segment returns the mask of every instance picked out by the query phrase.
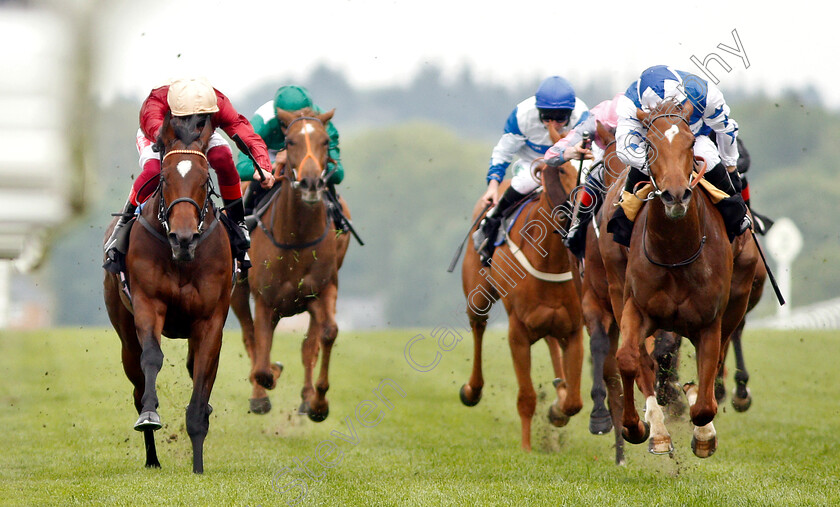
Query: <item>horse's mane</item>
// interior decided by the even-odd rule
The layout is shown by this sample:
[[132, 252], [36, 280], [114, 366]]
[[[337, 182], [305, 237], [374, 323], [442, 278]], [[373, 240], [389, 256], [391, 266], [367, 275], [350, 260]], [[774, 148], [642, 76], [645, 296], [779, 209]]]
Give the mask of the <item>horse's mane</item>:
[[197, 115], [179, 116], [174, 116], [169, 119], [175, 133], [176, 138], [188, 146], [199, 138], [210, 116], [209, 114], [195, 114]]

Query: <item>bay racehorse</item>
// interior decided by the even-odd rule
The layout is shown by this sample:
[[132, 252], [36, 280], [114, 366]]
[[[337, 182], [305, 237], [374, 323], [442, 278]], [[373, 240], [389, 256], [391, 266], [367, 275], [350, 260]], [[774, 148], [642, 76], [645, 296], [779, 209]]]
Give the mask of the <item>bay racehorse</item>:
[[[531, 346], [543, 337], [547, 342], [555, 376], [556, 400], [549, 409], [549, 420], [556, 426], [564, 426], [582, 407], [580, 389], [583, 353], [582, 321], [579, 294], [579, 278], [572, 271], [571, 255], [562, 242], [562, 236], [554, 231], [566, 224], [568, 192], [563, 188], [573, 188], [576, 172], [568, 164], [562, 168], [548, 167], [541, 171], [544, 189], [538, 200], [526, 204], [510, 232], [508, 240], [495, 250], [490, 267], [483, 268], [475, 249], [468, 248], [464, 258], [462, 273], [463, 290], [467, 300], [467, 312], [474, 339], [474, 361], [470, 378], [460, 391], [461, 401], [468, 406], [474, 406], [480, 401], [484, 380], [482, 370], [482, 342], [490, 309], [498, 299], [502, 299], [509, 318], [508, 339], [518, 385], [517, 409], [521, 420], [521, 445], [524, 450], [531, 451], [531, 423], [536, 407], [536, 395], [531, 378]], [[482, 213], [482, 205], [479, 201], [473, 211], [474, 220]]]
[[[158, 188], [145, 204], [130, 235], [126, 261], [130, 301], [117, 275], [106, 272], [104, 283], [104, 297], [109, 317], [122, 342], [122, 363], [126, 374], [134, 386], [134, 402], [139, 415], [133, 429], [144, 433], [147, 467], [160, 467], [153, 432], [162, 427], [157, 408], [156, 378], [162, 366], [161, 336], [188, 339], [187, 369], [193, 382], [193, 392], [186, 411], [186, 428], [193, 447], [193, 472], [203, 474], [203, 444], [208, 431], [211, 407], [208, 403], [217, 373], [223, 326], [227, 316], [232, 286], [233, 266], [228, 236], [216, 216], [210, 195], [211, 185], [205, 153], [213, 129], [208, 114], [168, 118], [164, 120], [158, 143], [164, 150]], [[115, 220], [104, 237], [109, 237]]]
[[[308, 109], [293, 113], [277, 110], [286, 140], [287, 162], [279, 180], [281, 187], [259, 219], [259, 227], [253, 231], [250, 255], [252, 264], [247, 279], [239, 280], [233, 295], [232, 307], [242, 327], [243, 340], [252, 364], [250, 379], [253, 387], [250, 406], [253, 413], [266, 413], [272, 408], [265, 389], [274, 389], [279, 371], [270, 361], [273, 332], [281, 318], [308, 311], [310, 318], [309, 327], [302, 345], [302, 361], [304, 369], [304, 381], [299, 412], [307, 414], [312, 421], [321, 422], [327, 417], [329, 410], [326, 394], [329, 387], [328, 373], [331, 350], [338, 332], [335, 316], [338, 285], [338, 274], [349, 244], [349, 235], [337, 233], [329, 216], [324, 194], [330, 174], [326, 172], [329, 142], [326, 126], [333, 116], [335, 110], [320, 114]], [[313, 372], [320, 353], [321, 365], [317, 381], [313, 386]], [[255, 312], [252, 318], [248, 293], [254, 297]], [[341, 200], [344, 216], [350, 217], [346, 204]]]
[[[690, 417], [695, 426], [691, 447], [697, 457], [708, 457], [716, 450], [717, 440], [712, 421], [718, 409], [714, 394], [714, 379], [722, 363], [728, 338], [744, 317], [753, 285], [758, 255], [754, 245], [743, 234], [730, 244], [720, 215], [706, 192], [693, 190], [705, 170], [705, 162], [693, 156], [694, 137], [688, 125], [693, 106], [666, 102], [648, 113], [638, 111], [637, 116], [647, 130], [650, 188], [638, 192], [652, 196], [636, 217], [630, 249], [619, 247], [606, 232], [606, 220], [601, 224], [599, 245], [608, 280], [611, 305], [620, 328], [622, 342], [616, 356], [622, 379], [624, 400], [623, 421], [624, 438], [632, 443], [641, 443], [651, 436], [650, 451], [656, 453], [666, 453], [674, 449], [654, 392], [653, 364], [643, 340], [658, 329], [671, 331], [688, 338], [695, 345], [699, 385], [687, 385], [686, 392], [690, 407]], [[645, 422], [640, 420], [634, 404], [633, 382], [637, 382], [645, 397]], [[619, 183], [608, 193], [605, 203], [610, 209], [618, 201]]]

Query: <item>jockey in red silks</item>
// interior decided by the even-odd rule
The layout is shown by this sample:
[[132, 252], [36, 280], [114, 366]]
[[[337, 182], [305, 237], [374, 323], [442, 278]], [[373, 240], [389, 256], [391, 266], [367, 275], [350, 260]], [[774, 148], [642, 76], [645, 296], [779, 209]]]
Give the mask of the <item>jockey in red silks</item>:
[[[210, 114], [213, 128], [222, 128], [230, 137], [238, 134], [251, 151], [265, 177], [262, 185], [269, 189], [274, 182], [266, 145], [254, 131], [249, 121], [237, 112], [227, 97], [211, 86], [205, 78], [175, 80], [171, 84], [155, 88], [145, 100], [140, 111], [140, 127], [137, 132], [136, 141], [142, 171], [133, 184], [121, 218], [116, 225], [111, 236], [105, 244], [105, 251], [109, 259], [113, 260], [114, 248], [120, 231], [134, 213], [138, 205], [146, 200], [155, 190], [161, 169], [160, 154], [152, 149], [167, 112], [174, 116], [187, 116], [197, 114]], [[245, 226], [240, 179], [234, 163], [230, 147], [219, 133], [214, 132], [210, 140], [206, 154], [210, 166], [216, 171], [221, 195], [229, 217], [239, 224], [248, 240], [248, 232]], [[255, 172], [254, 178], [259, 180], [259, 174]]]

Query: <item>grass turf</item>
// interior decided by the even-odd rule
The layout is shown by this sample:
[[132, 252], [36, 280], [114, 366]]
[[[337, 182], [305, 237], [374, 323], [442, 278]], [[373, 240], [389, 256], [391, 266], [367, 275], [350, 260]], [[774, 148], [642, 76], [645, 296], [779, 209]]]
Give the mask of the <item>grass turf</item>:
[[[627, 467], [615, 467], [612, 435], [595, 436], [588, 434], [589, 394], [588, 366], [583, 385], [584, 410], [563, 429], [551, 428], [545, 417], [552, 395], [550, 362], [543, 342], [533, 346], [533, 376], [539, 397], [533, 432], [534, 452], [525, 455], [519, 448], [519, 419], [515, 409], [516, 385], [504, 332], [491, 330], [484, 341], [486, 390], [478, 407], [463, 407], [457, 391], [470, 374], [472, 345], [469, 335], [451, 351], [441, 351], [440, 363], [425, 374], [409, 367], [404, 356], [406, 343], [419, 333], [427, 337], [412, 348], [415, 360], [432, 360], [436, 351], [430, 329], [340, 333], [332, 359], [329, 418], [319, 425], [295, 414], [302, 382], [299, 335], [277, 334], [273, 356], [287, 365], [277, 389], [269, 393], [275, 408], [266, 416], [248, 414], [248, 362], [238, 332], [227, 332], [214, 393], [203, 477], [191, 474], [191, 447], [185, 428], [185, 411], [192, 387], [185, 369], [186, 342], [167, 339], [162, 347], [166, 358], [157, 384], [164, 428], [156, 433], [161, 470], [144, 469], [143, 436], [131, 429], [136, 416], [131, 399], [131, 386], [121, 370], [119, 340], [110, 328], [0, 333], [0, 426], [0, 503], [9, 505], [82, 504], [133, 505], [149, 503], [164, 505], [527, 505], [818, 505], [840, 503], [840, 413], [835, 362], [840, 355], [840, 332], [746, 332], [744, 343], [754, 403], [747, 413], [737, 414], [726, 401], [715, 420], [720, 446], [715, 456], [701, 461], [690, 452], [691, 427], [686, 418], [668, 423], [676, 449], [674, 457], [649, 455], [646, 445], [626, 445]], [[687, 341], [683, 347], [682, 381], [694, 378], [693, 349]], [[385, 385], [392, 380], [405, 395]]]

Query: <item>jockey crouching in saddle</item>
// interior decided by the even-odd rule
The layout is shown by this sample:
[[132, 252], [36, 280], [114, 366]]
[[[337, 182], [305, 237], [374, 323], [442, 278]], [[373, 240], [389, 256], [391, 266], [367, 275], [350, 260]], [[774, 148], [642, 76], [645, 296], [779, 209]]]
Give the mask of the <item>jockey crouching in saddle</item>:
[[[281, 122], [277, 116], [277, 111], [295, 112], [308, 107], [318, 113], [324, 112], [321, 108], [314, 104], [308, 91], [303, 87], [292, 85], [279, 87], [273, 99], [260, 106], [251, 119], [251, 124], [254, 130], [264, 141], [268, 149], [268, 155], [275, 169], [279, 171], [286, 164], [286, 144]], [[242, 181], [246, 215], [252, 215], [256, 206], [266, 193], [266, 189], [256, 183], [252, 162], [244, 153], [240, 153], [237, 162], [237, 170]], [[329, 149], [329, 159], [326, 170], [330, 175], [327, 181], [327, 188], [333, 198], [332, 201], [338, 202], [335, 186], [343, 181], [344, 169], [340, 159], [339, 140], [339, 133], [331, 121], [325, 127], [330, 140]], [[332, 214], [336, 229], [348, 232], [347, 226], [339, 208], [330, 204], [328, 208]]]
[[[541, 185], [535, 173], [536, 163], [557, 140], [586, 118], [589, 114], [585, 103], [577, 97], [570, 83], [562, 77], [552, 76], [542, 82], [535, 95], [520, 102], [508, 117], [503, 134], [492, 152], [487, 178], [488, 187], [481, 200], [487, 205], [495, 205], [487, 214], [473, 236], [474, 245], [484, 266], [488, 266], [493, 255], [498, 228], [506, 212]], [[511, 185], [499, 199], [498, 188], [515, 156], [519, 157], [514, 165]], [[591, 154], [579, 144], [568, 148], [566, 155], [568, 159], [591, 158]]]
[[[137, 132], [136, 143], [140, 158], [141, 173], [134, 182], [121, 216], [105, 246], [107, 258], [105, 268], [114, 267], [117, 262], [116, 254], [119, 246], [124, 248], [128, 237], [122, 238], [120, 233], [133, 216], [139, 204], [145, 201], [155, 191], [161, 170], [161, 155], [153, 149], [166, 114], [183, 117], [200, 114], [209, 114], [213, 127], [222, 129], [230, 136], [238, 134], [251, 150], [265, 176], [264, 186], [270, 189], [274, 181], [265, 144], [254, 132], [246, 118], [236, 111], [228, 98], [209, 84], [204, 78], [174, 80], [171, 84], [155, 88], [145, 100], [140, 111], [140, 127]], [[210, 140], [206, 154], [209, 165], [216, 171], [221, 195], [228, 217], [238, 224], [244, 235], [244, 240], [239, 246], [242, 251], [240, 255], [242, 261], [250, 244], [248, 231], [244, 224], [244, 212], [240, 182], [230, 147], [221, 135], [214, 131]]]
[[[591, 147], [593, 163], [588, 172], [580, 175], [580, 180], [583, 184], [582, 188], [576, 192], [577, 203], [573, 212], [571, 225], [563, 242], [579, 259], [583, 259], [585, 248], [586, 229], [593, 216], [598, 212], [603, 201], [603, 197], [607, 189], [604, 182], [604, 171], [608, 169], [602, 161], [608, 144], [597, 135], [597, 121], [608, 130], [615, 133], [618, 117], [616, 110], [620, 93], [611, 99], [601, 102], [589, 111], [589, 116], [572, 129], [570, 133], [555, 143], [545, 154], [545, 162], [551, 166], [558, 166], [570, 160], [575, 160], [575, 153], [568, 150], [582, 141], [585, 135], [591, 135], [594, 143]], [[581, 154], [586, 155], [589, 151], [581, 149], [577, 155], [578, 160]], [[617, 179], [618, 174], [612, 176]]]
[[[729, 109], [720, 90], [711, 83], [687, 72], [675, 70], [667, 66], [660, 65], [647, 68], [619, 99], [617, 110], [618, 120], [616, 131], [616, 153], [621, 161], [630, 166], [621, 200], [607, 227], [607, 231], [613, 234], [613, 240], [629, 248], [634, 220], [644, 200], [634, 194], [638, 185], [649, 181], [647, 162], [647, 142], [644, 134], [646, 129], [636, 117], [637, 108], [649, 112], [664, 101], [671, 100], [681, 104], [690, 101], [694, 108], [688, 124], [696, 139], [694, 149], [695, 156], [704, 158], [708, 168], [704, 176], [709, 183], [729, 196], [714, 204], [723, 217], [730, 242], [742, 234], [752, 225], [740, 188], [741, 183], [736, 167], [739, 156], [737, 140], [738, 124], [729, 117]], [[709, 137], [713, 132], [716, 138], [714, 142]]]

